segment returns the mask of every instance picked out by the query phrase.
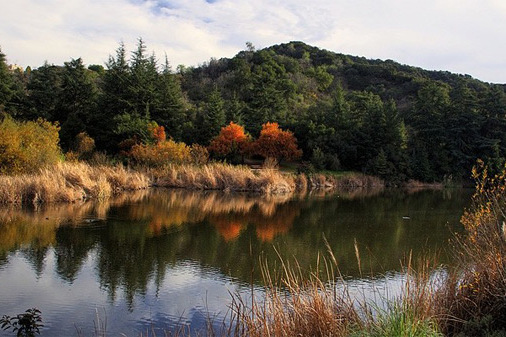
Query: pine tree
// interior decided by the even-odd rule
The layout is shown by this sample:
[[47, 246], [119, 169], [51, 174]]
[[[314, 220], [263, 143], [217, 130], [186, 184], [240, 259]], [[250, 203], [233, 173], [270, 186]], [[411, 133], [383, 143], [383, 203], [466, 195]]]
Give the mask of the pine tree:
[[[424, 84], [418, 91], [413, 110], [408, 116], [407, 122], [412, 128], [412, 132], [409, 146], [412, 150], [410, 155], [415, 156], [422, 156], [422, 158], [413, 158], [410, 160], [413, 165], [411, 169], [418, 179], [427, 179], [424, 181], [432, 181], [440, 179], [446, 174], [451, 172], [455, 169], [451, 161], [449, 138], [448, 130], [450, 126], [448, 117], [450, 112], [451, 103], [449, 93], [449, 86], [437, 82], [429, 81]], [[430, 153], [431, 161], [424, 157]]]
[[482, 158], [494, 172], [499, 172], [506, 159], [506, 93], [497, 85], [489, 89], [485, 95], [483, 101], [480, 114], [485, 117], [482, 126], [481, 133], [483, 141], [479, 146], [482, 153]]
[[27, 105], [31, 108], [27, 119], [36, 119], [40, 117], [50, 121], [57, 121], [58, 119], [57, 110], [59, 103], [61, 89], [63, 77], [63, 68], [52, 65], [45, 62], [44, 65], [31, 72], [31, 79], [27, 86], [28, 92], [28, 100]]
[[0, 111], [4, 109], [13, 96], [14, 95], [12, 74], [8, 67], [5, 54], [2, 53], [0, 48]]
[[474, 93], [470, 90], [465, 82], [460, 82], [451, 92], [451, 105], [447, 119], [448, 125], [445, 135], [450, 151], [450, 160], [453, 167], [452, 172], [461, 177], [466, 178], [475, 163], [475, 159], [481, 157], [480, 146], [484, 141], [480, 134], [480, 130], [484, 121], [483, 116], [479, 114], [477, 99]]
[[226, 121], [228, 122], [232, 122], [240, 124], [243, 122], [244, 116], [245, 104], [241, 101], [239, 99], [236, 93], [235, 91], [231, 99], [226, 101], [225, 103], [226, 117]]
[[198, 142], [203, 145], [207, 145], [212, 138], [219, 134], [221, 127], [225, 125], [226, 121], [224, 106], [224, 102], [218, 89], [215, 87], [208, 97], [206, 103], [200, 113], [198, 120], [198, 125], [197, 127], [199, 131]]
[[107, 69], [101, 82], [101, 95], [99, 99], [99, 106], [98, 113], [93, 116], [91, 124], [94, 126], [94, 130], [89, 133], [95, 140], [98, 148], [106, 149], [110, 152], [116, 152], [116, 144], [120, 141], [120, 137], [113, 131], [117, 128], [117, 120], [118, 116], [129, 113], [131, 108], [127, 89], [131, 82], [130, 67], [126, 59], [126, 52], [124, 44], [122, 42], [117, 49], [115, 57], [111, 56], [106, 64]]
[[160, 125], [165, 126], [168, 135], [179, 142], [182, 139], [183, 125], [185, 121], [184, 100], [182, 90], [176, 75], [172, 73], [167, 57], [166, 56], [164, 67], [158, 81], [159, 105], [156, 110], [152, 112], [151, 117], [155, 121]]
[[287, 122], [290, 118], [288, 111], [287, 98], [294, 90], [294, 86], [287, 78], [285, 68], [277, 63], [269, 53], [265, 51], [261, 51], [254, 55], [254, 64], [251, 77], [252, 83], [251, 95], [248, 99], [248, 108], [245, 117], [247, 129], [256, 135], [260, 131], [259, 126], [271, 120], [275, 120], [281, 123]]
[[127, 89], [128, 94], [129, 113], [133, 113], [149, 119], [151, 115], [151, 110], [156, 110], [159, 105], [157, 86], [158, 75], [157, 64], [154, 54], [147, 58], [146, 53], [146, 47], [142, 39], [139, 39], [136, 51], [132, 52], [132, 58], [130, 62], [130, 80]]
[[60, 138], [62, 146], [68, 149], [73, 141], [76, 135], [81, 132], [89, 131], [87, 126], [92, 126], [90, 121], [96, 110], [97, 96], [97, 89], [90, 75], [90, 71], [85, 68], [81, 58], [65, 63], [62, 78], [62, 82], [56, 114], [56, 118], [61, 124]]

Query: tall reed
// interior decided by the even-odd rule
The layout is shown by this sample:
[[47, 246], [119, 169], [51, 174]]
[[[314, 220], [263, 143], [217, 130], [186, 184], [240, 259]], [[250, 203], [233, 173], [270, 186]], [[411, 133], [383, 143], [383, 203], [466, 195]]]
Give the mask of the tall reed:
[[94, 167], [84, 163], [59, 163], [49, 168], [40, 169], [36, 174], [13, 176], [0, 176], [0, 203], [13, 203], [17, 204], [30, 203], [73, 202], [89, 199], [104, 199], [125, 190], [133, 190], [147, 188], [150, 180], [144, 174], [130, 171], [121, 166], [112, 167], [102, 166]]
[[262, 266], [265, 284], [263, 296], [254, 295], [250, 303], [239, 296], [235, 296], [232, 307], [238, 318], [236, 330], [241, 332], [241, 336], [390, 336], [442, 336], [438, 329], [432, 297], [437, 282], [431, 281], [432, 269], [428, 264], [417, 270], [409, 263], [405, 269], [405, 279], [401, 293], [398, 297], [384, 297], [380, 299], [385, 305], [350, 296], [346, 281], [338, 275], [336, 258], [330, 252], [330, 259], [318, 259], [316, 270], [308, 273], [302, 270], [296, 261], [291, 265], [281, 260], [281, 277], [271, 273], [265, 262]]
[[188, 188], [208, 190], [254, 191], [268, 194], [275, 193], [285, 193], [295, 191], [295, 181], [292, 175], [283, 173], [277, 170], [271, 169], [258, 170], [254, 171], [246, 166], [235, 166], [227, 164], [217, 163], [213, 163], [201, 166], [189, 165], [168, 165], [163, 168], [149, 170], [148, 173], [152, 178], [154, 185], [158, 186], [180, 188]]
[[488, 170], [481, 161], [473, 170], [473, 176], [476, 182], [476, 190], [471, 208], [466, 211], [461, 221], [466, 229], [466, 235], [457, 237], [455, 241], [455, 250], [459, 265], [457, 269], [450, 274], [444, 285], [437, 294], [441, 328], [449, 335], [506, 335], [506, 226], [505, 222], [506, 214], [506, 166], [501, 173], [494, 176], [488, 176]]
[[353, 326], [361, 324], [358, 313], [353, 306], [353, 302], [345, 291], [339, 291], [337, 287], [330, 286], [315, 274], [311, 274], [308, 278], [302, 275], [302, 271], [282, 262], [282, 277], [276, 280], [265, 263], [262, 268], [265, 285], [265, 293], [263, 298], [253, 297], [252, 303], [248, 303], [239, 297], [234, 300], [233, 307], [238, 318], [236, 330], [242, 331], [244, 336], [347, 336]]
[[154, 185], [166, 187], [213, 190], [250, 191], [271, 194], [287, 193], [295, 191], [304, 191], [308, 189], [335, 188], [344, 190], [361, 187], [368, 187], [380, 188], [384, 187], [384, 182], [378, 178], [356, 173], [349, 174], [338, 177], [330, 174], [315, 174], [308, 176], [301, 174], [297, 175], [281, 171], [275, 168], [269, 167], [253, 170], [246, 166], [237, 166], [220, 163], [211, 163], [206, 165], [179, 165], [171, 164], [161, 168], [148, 169], [147, 173], [151, 178]]

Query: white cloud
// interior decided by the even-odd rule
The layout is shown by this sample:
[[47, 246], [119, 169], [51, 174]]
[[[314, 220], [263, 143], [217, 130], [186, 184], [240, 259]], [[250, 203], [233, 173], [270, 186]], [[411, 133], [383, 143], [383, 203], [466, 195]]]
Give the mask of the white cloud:
[[124, 41], [129, 50], [134, 50], [137, 38], [143, 37], [149, 49], [154, 51], [162, 59], [166, 52], [172, 64], [196, 65], [214, 57], [230, 57], [244, 48], [245, 41], [250, 41], [258, 47], [298, 40], [333, 51], [372, 58], [393, 59], [399, 62], [431, 69], [468, 73], [483, 80], [506, 83], [505, 37], [506, 27], [506, 6], [502, 0], [485, 0], [480, 2], [469, 0], [428, 0], [423, 2], [411, 0], [315, 0], [311, 2], [282, 0], [273, 1], [219, 0], [209, 3], [203, 0], [111, 0], [107, 1], [85, 0], [17, 0], [4, 4], [0, 13], [0, 45], [10, 62], [25, 65], [38, 66], [47, 59], [50, 63], [61, 64], [71, 58], [82, 57], [86, 63], [104, 63], [117, 47], [120, 41]]

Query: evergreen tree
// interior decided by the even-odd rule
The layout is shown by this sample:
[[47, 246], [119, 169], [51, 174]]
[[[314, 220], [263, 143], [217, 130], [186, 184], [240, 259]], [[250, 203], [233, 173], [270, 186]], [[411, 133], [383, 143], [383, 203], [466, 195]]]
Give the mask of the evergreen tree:
[[197, 126], [198, 130], [198, 143], [204, 145], [208, 145], [211, 139], [219, 134], [221, 127], [225, 125], [226, 121], [226, 118], [224, 106], [224, 102], [218, 89], [216, 87], [209, 96], [203, 108], [200, 113]]
[[160, 125], [165, 126], [166, 131], [169, 136], [178, 141], [182, 140], [183, 126], [185, 119], [185, 112], [183, 94], [178, 80], [172, 72], [167, 58], [166, 57], [164, 67], [158, 81], [159, 105], [155, 111], [153, 111], [151, 117], [155, 121]]
[[286, 123], [289, 119], [287, 102], [287, 98], [294, 90], [293, 84], [287, 79], [284, 67], [278, 64], [267, 51], [262, 51], [255, 54], [253, 62], [254, 62], [252, 73], [252, 88], [251, 93], [248, 99], [248, 109], [245, 117], [247, 129], [254, 134], [258, 134], [261, 125], [269, 121], [275, 120], [281, 123]]
[[90, 74], [90, 71], [85, 68], [81, 58], [65, 63], [62, 76], [62, 83], [55, 117], [61, 124], [60, 138], [62, 146], [68, 149], [71, 145], [76, 135], [81, 132], [89, 131], [87, 127], [90, 123], [92, 115], [95, 114], [97, 99], [97, 90]]
[[231, 99], [226, 101], [225, 103], [226, 119], [227, 122], [233, 122], [238, 124], [242, 124], [244, 117], [245, 104], [241, 101], [239, 99], [235, 91]]
[[[412, 158], [411, 162], [412, 164], [411, 169], [418, 179], [422, 177], [427, 181], [431, 181], [442, 179], [443, 175], [451, 172], [450, 146], [448, 136], [448, 130], [449, 122], [448, 118], [451, 105], [448, 86], [440, 83], [429, 81], [424, 84], [422, 88], [418, 91], [413, 110], [408, 117], [408, 122], [412, 127], [413, 132], [410, 140], [411, 156], [427, 156], [431, 153], [431, 161], [427, 158], [419, 159]], [[419, 164], [423, 166], [416, 166]]]
[[466, 83], [460, 82], [451, 92], [451, 105], [450, 112], [448, 116], [448, 127], [446, 131], [447, 140], [450, 150], [450, 160], [454, 166], [453, 171], [459, 177], [468, 178], [471, 170], [477, 158], [481, 157], [480, 144], [484, 144], [484, 140], [479, 133], [484, 120], [483, 116], [479, 114], [477, 98], [473, 92], [468, 88]]
[[30, 71], [26, 72], [19, 68], [12, 69], [12, 95], [10, 99], [5, 106], [6, 111], [8, 111], [10, 115], [17, 118], [29, 119], [29, 114], [27, 113], [29, 109], [27, 97], [27, 85]]
[[490, 168], [497, 172], [502, 168], [502, 164], [506, 161], [506, 93], [497, 85], [489, 89], [485, 95], [481, 108], [481, 115], [485, 118], [482, 127], [481, 134], [483, 138], [483, 142], [479, 146], [482, 153], [482, 159], [488, 164]]
[[142, 39], [139, 39], [136, 51], [133, 52], [131, 61], [130, 62], [130, 81], [129, 81], [127, 97], [129, 106], [129, 113], [133, 113], [149, 119], [151, 115], [151, 111], [157, 109], [160, 105], [157, 88], [158, 78], [157, 63], [154, 55], [147, 57], [146, 54], [146, 47]]
[[30, 110], [27, 117], [29, 119], [33, 119], [42, 118], [51, 121], [58, 121], [58, 115], [57, 111], [59, 103], [61, 89], [63, 77], [63, 68], [52, 65], [45, 62], [44, 65], [31, 72], [31, 79], [27, 85], [28, 93], [28, 100], [27, 104]]
[[94, 130], [90, 130], [89, 134], [95, 139], [98, 148], [106, 149], [112, 152], [117, 151], [116, 146], [120, 139], [114, 131], [117, 127], [117, 116], [129, 113], [130, 111], [129, 95], [127, 89], [130, 85], [131, 80], [130, 69], [126, 59], [126, 53], [124, 44], [122, 42], [116, 51], [116, 57], [110, 56], [106, 66], [107, 69], [102, 79], [101, 94], [99, 101], [99, 108], [98, 113], [93, 116], [91, 124], [94, 126]]
[[5, 107], [10, 101], [13, 95], [14, 95], [12, 74], [8, 67], [5, 54], [2, 53], [0, 48], [0, 111], [4, 109]]

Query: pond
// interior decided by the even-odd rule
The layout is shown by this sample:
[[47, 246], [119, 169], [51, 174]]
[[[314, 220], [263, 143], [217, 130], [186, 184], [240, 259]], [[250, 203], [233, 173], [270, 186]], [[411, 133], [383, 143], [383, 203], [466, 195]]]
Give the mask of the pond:
[[[318, 258], [328, 257], [328, 246], [332, 250], [341, 274], [354, 287], [366, 287], [373, 279], [387, 287], [398, 286], [403, 259], [411, 254], [415, 256], [429, 252], [436, 254], [442, 263], [452, 263], [445, 252], [453, 233], [462, 230], [459, 221], [465, 207], [469, 206], [472, 191], [459, 189], [414, 191], [388, 190], [383, 191], [359, 190], [335, 193], [315, 192], [309, 194], [271, 197], [234, 193], [155, 189], [126, 195], [106, 201], [32, 208], [6, 207], [0, 209], [0, 315], [15, 315], [35, 306], [42, 311], [44, 326], [41, 336], [93, 336], [95, 324], [103, 326], [113, 335], [137, 336], [148, 331], [170, 330], [183, 324], [199, 329], [204, 327], [208, 318], [218, 323], [227, 319], [232, 294], [250, 294], [261, 289], [263, 280], [260, 266], [267, 262], [268, 268], [279, 269], [280, 260], [297, 261], [303, 271], [315, 270]], [[9, 332], [0, 331], [0, 336], [12, 336]]]

